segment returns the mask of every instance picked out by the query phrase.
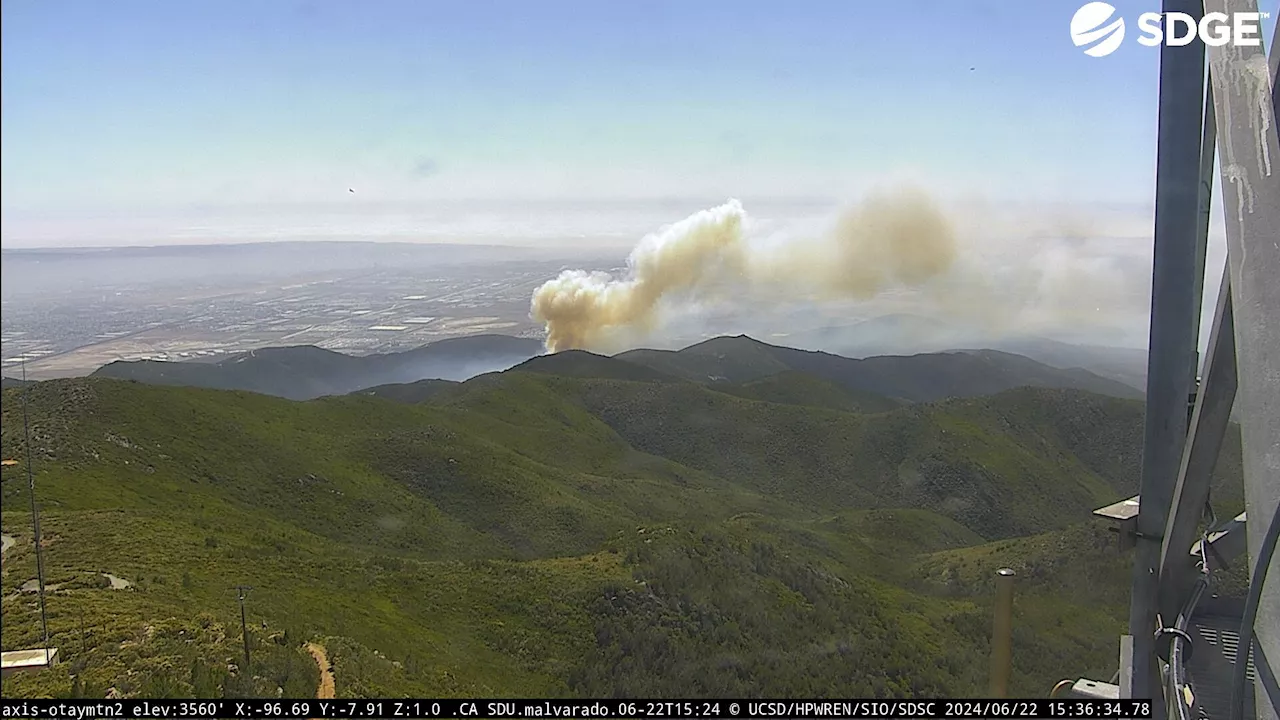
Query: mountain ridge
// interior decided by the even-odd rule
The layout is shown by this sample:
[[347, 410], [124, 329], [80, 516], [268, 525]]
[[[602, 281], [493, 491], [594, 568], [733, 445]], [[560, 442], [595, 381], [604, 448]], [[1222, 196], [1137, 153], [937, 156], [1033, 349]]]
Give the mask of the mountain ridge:
[[[679, 350], [635, 349], [609, 356], [649, 370], [622, 370], [620, 366], [606, 366], [575, 351], [576, 363], [593, 363], [600, 372], [612, 371], [637, 376], [646, 372], [655, 380], [667, 375], [697, 382], [747, 382], [790, 371], [802, 371], [843, 387], [844, 391], [879, 394], [896, 401], [927, 401], [947, 396], [989, 393], [1023, 385], [1078, 388], [1120, 397], [1142, 397], [1142, 389], [1082, 367], [1062, 367], [998, 349], [975, 349], [853, 358], [826, 351], [806, 350], [766, 343], [746, 335], [712, 337]], [[357, 356], [311, 346], [268, 347], [239, 353], [214, 361], [115, 361], [100, 368], [90, 375], [162, 384], [247, 390], [299, 400], [427, 380], [461, 381], [482, 373], [504, 370], [532, 360], [531, 367], [562, 368], [551, 372], [569, 372], [562, 367], [568, 360], [539, 359], [547, 356], [538, 340], [530, 338], [485, 334], [439, 340], [407, 351]], [[585, 364], [575, 372], [587, 372]]]
[[362, 356], [348, 355], [310, 345], [264, 348], [239, 353], [215, 362], [114, 361], [96, 370], [91, 377], [108, 377], [160, 384], [246, 390], [298, 400], [347, 393], [383, 384], [431, 379], [460, 380], [484, 372], [509, 367], [538, 352], [542, 344], [535, 340], [504, 335], [482, 334], [441, 340], [407, 351]]
[[[361, 392], [297, 402], [247, 391], [155, 385], [102, 377], [47, 381], [3, 391], [3, 443], [12, 457], [27, 457], [18, 394], [29, 393], [32, 452], [49, 545], [46, 555], [52, 639], [68, 656], [55, 672], [3, 679], [6, 695], [165, 697], [275, 696], [277, 688], [314, 687], [314, 667], [301, 643], [320, 640], [330, 652], [341, 697], [802, 696], [821, 691], [857, 696], [982, 695], [989, 616], [983, 575], [992, 563], [1029, 569], [1019, 589], [1014, 692], [1043, 695], [1067, 665], [1106, 674], [1125, 611], [1115, 587], [1088, 591], [1079, 579], [1114, 582], [1124, 561], [1088, 526], [1091, 508], [1131, 494], [1141, 453], [1142, 403], [1073, 389], [1031, 388], [862, 411], [857, 394], [824, 408], [831, 382], [793, 370], [739, 383], [668, 379], [616, 358], [571, 352], [456, 383], [428, 383], [432, 396], [413, 403]], [[3, 529], [19, 539], [3, 561], [4, 649], [31, 645], [38, 626], [20, 587], [34, 572], [34, 554], [22, 548], [27, 487], [22, 464], [2, 470]], [[253, 677], [235, 672], [239, 617], [226, 587], [252, 583]], [[1239, 494], [1238, 440], [1224, 449], [1213, 496], [1225, 513]], [[96, 584], [101, 571], [129, 580], [132, 590], [114, 591]], [[1050, 567], [1071, 577], [1043, 577]]]
[[694, 380], [718, 378], [732, 382], [746, 382], [791, 369], [835, 382], [852, 391], [870, 392], [891, 398], [917, 402], [974, 394], [987, 394], [1021, 386], [1071, 387], [1126, 398], [1141, 398], [1143, 393], [1131, 387], [1084, 370], [1061, 370], [1015, 354], [991, 350], [874, 357], [857, 359], [822, 351], [803, 350], [768, 344], [745, 335], [712, 338], [679, 351], [631, 350], [614, 357]]

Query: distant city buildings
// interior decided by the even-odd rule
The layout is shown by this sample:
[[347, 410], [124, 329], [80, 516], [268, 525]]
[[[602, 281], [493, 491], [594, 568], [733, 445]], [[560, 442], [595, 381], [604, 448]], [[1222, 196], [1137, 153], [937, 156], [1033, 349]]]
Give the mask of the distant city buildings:
[[426, 279], [410, 270], [359, 271], [344, 279], [327, 274], [321, 279], [238, 286], [235, 278], [213, 279], [195, 286], [176, 288], [169, 283], [131, 285], [127, 292], [111, 287], [91, 287], [47, 297], [6, 299], [0, 350], [6, 375], [14, 375], [25, 361], [28, 375], [36, 379], [87, 374], [115, 360], [199, 362], [267, 346], [310, 345], [355, 354], [404, 350], [448, 337], [485, 332], [535, 337], [542, 330], [529, 319], [529, 300], [535, 287], [554, 274], [559, 264], [535, 263], [519, 266], [461, 265], [453, 275]]

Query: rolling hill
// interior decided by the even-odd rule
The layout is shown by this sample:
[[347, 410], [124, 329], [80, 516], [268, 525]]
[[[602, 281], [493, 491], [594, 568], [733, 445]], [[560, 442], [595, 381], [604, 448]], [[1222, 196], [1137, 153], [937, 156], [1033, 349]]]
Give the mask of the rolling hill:
[[[300, 696], [312, 692], [318, 675], [301, 643], [322, 643], [334, 664], [338, 696], [743, 697], [985, 695], [990, 569], [1000, 563], [1023, 569], [1016, 616], [1015, 693], [1043, 695], [1063, 675], [1110, 675], [1125, 614], [1123, 562], [1089, 523], [1090, 509], [1132, 493], [1140, 454], [1142, 404], [1076, 389], [1020, 387], [989, 395], [908, 404], [789, 366], [778, 370], [772, 346], [731, 338], [748, 352], [726, 363], [716, 342], [667, 366], [688, 374], [706, 357], [740, 378], [710, 384], [625, 359], [566, 352], [459, 383], [417, 383], [301, 402], [251, 392], [127, 382], [103, 377], [50, 381], [4, 390], [0, 436], [7, 457], [27, 458], [18, 396], [28, 392], [32, 427], [30, 448], [45, 531], [50, 631], [65, 660], [53, 671], [3, 679], [5, 696]], [[37, 642], [38, 612], [24, 586], [35, 574], [22, 463], [0, 474], [1, 528], [15, 539], [0, 572], [4, 650]], [[1240, 502], [1238, 439], [1224, 450], [1213, 498], [1224, 513]], [[232, 585], [248, 583], [253, 665], [240, 668], [238, 612]], [[821, 371], [849, 360], [819, 355], [811, 364]]]
[[259, 349], [214, 362], [117, 361], [101, 368], [92, 375], [157, 384], [244, 390], [302, 400], [375, 388], [374, 394], [390, 394], [405, 398], [423, 397], [426, 386], [401, 392], [385, 387], [427, 380], [458, 381], [519, 365], [526, 371], [639, 380], [686, 380], [701, 383], [748, 383], [783, 374], [802, 373], [832, 384], [867, 407], [884, 402], [867, 398], [888, 398], [892, 403], [931, 401], [953, 396], [982, 395], [1022, 386], [1075, 388], [1120, 397], [1141, 397], [1140, 390], [1080, 369], [1059, 369], [1016, 355], [987, 350], [856, 359], [765, 344], [745, 336], [715, 338], [677, 351], [633, 350], [612, 356], [629, 364], [603, 363], [604, 356], [577, 350], [562, 353], [553, 361], [543, 356], [541, 346], [536, 340], [496, 335], [478, 335], [439, 341], [408, 352], [354, 357], [310, 346]]
[[442, 340], [405, 352], [359, 356], [351, 356], [311, 346], [265, 348], [236, 355], [214, 362], [116, 361], [94, 371], [93, 376], [132, 380], [154, 384], [245, 390], [299, 400], [346, 393], [383, 384], [412, 382], [424, 379], [463, 380], [481, 373], [508, 368], [541, 352], [541, 343], [535, 340], [501, 335], [475, 335]]
[[425, 379], [409, 383], [395, 383], [375, 386], [357, 391], [352, 394], [359, 394], [378, 397], [405, 403], [415, 403], [427, 401], [460, 385], [458, 381], [438, 379]]
[[792, 334], [789, 339], [797, 346], [823, 348], [841, 355], [858, 358], [961, 351], [965, 348], [983, 348], [1024, 356], [1055, 368], [1068, 369], [1080, 368], [1144, 391], [1148, 356], [1145, 349], [1069, 342], [1022, 334], [1006, 335], [993, 333], [980, 327], [959, 324], [907, 313], [894, 313], [847, 325], [833, 325], [814, 330]]
[[873, 394], [909, 402], [930, 402], [948, 397], [984, 395], [1024, 386], [1071, 388], [1124, 398], [1142, 398], [1142, 393], [1131, 386], [1081, 370], [1062, 370], [1016, 355], [990, 350], [875, 357], [855, 359], [818, 351], [808, 351], [771, 345], [743, 336], [715, 338], [678, 351], [636, 350], [622, 353], [614, 357], [697, 382], [747, 382], [789, 371], [797, 371], [825, 380], [851, 391]]
[[641, 364], [629, 362], [580, 350], [569, 350], [549, 355], [537, 356], [517, 366], [512, 370], [570, 377], [644, 381], [680, 381], [679, 377]]
[[826, 380], [794, 370], [787, 370], [778, 374], [742, 383], [720, 383], [713, 386], [714, 390], [748, 399], [788, 405], [796, 405], [858, 413], [869, 413], [884, 412], [901, 407], [907, 403], [870, 392], [851, 390]]
[[995, 349], [1024, 356], [1045, 364], [1060, 368], [1082, 368], [1094, 373], [1145, 391], [1147, 370], [1147, 351], [1143, 349], [1083, 345], [1066, 343], [1043, 338], [1026, 337], [1005, 339], [985, 346]]

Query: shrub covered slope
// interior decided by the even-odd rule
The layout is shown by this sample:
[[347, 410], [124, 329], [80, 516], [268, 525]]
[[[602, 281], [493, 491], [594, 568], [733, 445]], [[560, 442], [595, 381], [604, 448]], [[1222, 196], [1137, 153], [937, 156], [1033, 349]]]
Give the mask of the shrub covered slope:
[[[36, 647], [40, 632], [25, 472], [21, 393], [29, 392], [31, 452], [43, 519], [50, 633], [64, 661], [52, 670], [4, 679], [5, 696], [308, 696], [319, 674], [302, 644], [312, 640], [328, 648], [339, 696], [876, 696], [985, 694], [991, 572], [1006, 564], [1022, 570], [1017, 606], [1015, 691], [1042, 695], [1061, 677], [1111, 674], [1123, 620], [1127, 563], [1088, 522], [1091, 509], [1133, 493], [1137, 481], [1142, 404], [1076, 390], [1022, 388], [989, 396], [910, 405], [861, 390], [822, 391], [823, 378], [790, 371], [738, 383], [698, 384], [600, 357], [568, 356], [572, 366], [557, 374], [554, 359], [415, 395], [366, 393], [299, 402], [245, 392], [152, 385], [101, 378], [51, 381], [3, 391], [3, 453], [20, 462], [3, 467], [3, 531], [15, 541], [3, 556], [3, 649]], [[1223, 455], [1215, 501], [1224, 507], [1240, 502], [1238, 440]], [[234, 585], [247, 584], [252, 659], [245, 669]]]

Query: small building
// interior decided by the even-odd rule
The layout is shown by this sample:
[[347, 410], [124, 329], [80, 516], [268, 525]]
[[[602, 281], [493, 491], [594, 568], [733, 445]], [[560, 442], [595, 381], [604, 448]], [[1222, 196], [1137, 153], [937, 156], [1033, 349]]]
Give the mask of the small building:
[[6, 677], [19, 672], [38, 671], [56, 665], [58, 652], [57, 648], [39, 648], [27, 650], [12, 651], [0, 653], [0, 675]]

